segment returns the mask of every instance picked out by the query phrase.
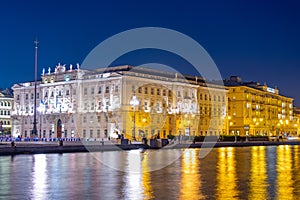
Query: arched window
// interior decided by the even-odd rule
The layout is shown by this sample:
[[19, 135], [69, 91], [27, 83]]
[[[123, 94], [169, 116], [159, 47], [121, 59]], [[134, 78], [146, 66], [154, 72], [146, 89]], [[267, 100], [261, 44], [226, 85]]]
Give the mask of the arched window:
[[4, 106], [6, 107], [7, 106], [7, 102], [5, 100]]
[[1, 100], [1, 106], [3, 106], [3, 102]]

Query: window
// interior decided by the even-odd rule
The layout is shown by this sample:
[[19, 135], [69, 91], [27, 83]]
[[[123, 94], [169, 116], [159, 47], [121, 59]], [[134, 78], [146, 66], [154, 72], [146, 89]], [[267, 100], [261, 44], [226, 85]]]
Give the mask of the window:
[[76, 89], [73, 89], [73, 94], [76, 95]]
[[166, 96], [166, 90], [163, 90], [163, 96]]
[[66, 95], [69, 95], [69, 90], [66, 90]]
[[109, 93], [109, 86], [106, 86], [105, 91], [105, 93]]
[[157, 91], [157, 95], [160, 95], [160, 89], [158, 87]]
[[138, 89], [138, 93], [142, 93], [142, 87], [139, 87]]
[[91, 105], [91, 110], [95, 110], [94, 109], [95, 105], [94, 107], [94, 102], [92, 102]]
[[119, 92], [119, 86], [117, 84], [115, 87], [115, 92]]
[[32, 92], [31, 94], [31, 99], [35, 98], [34, 97], [34, 94]]
[[101, 116], [99, 115], [98, 114], [97, 119], [98, 123], [102, 122], [101, 121]]
[[87, 137], [86, 136], [86, 131], [87, 130], [83, 129], [83, 138]]
[[148, 89], [149, 88], [145, 87], [144, 92], [146, 94], [148, 94]]
[[20, 100], [20, 96], [18, 94], [17, 96], [17, 100]]
[[102, 86], [99, 86], [98, 89], [98, 94], [101, 94], [102, 92]]
[[83, 123], [86, 123], [86, 116], [83, 116]]
[[91, 93], [93, 96], [94, 92], [94, 87], [92, 87], [91, 89]]
[[37, 99], [39, 99], [39, 93], [37, 93]]
[[[25, 94], [25, 99], [28, 100], [28, 94]], [[1, 106], [3, 106], [2, 102], [1, 101]]]
[[87, 88], [84, 88], [84, 95], [87, 95]]
[[151, 88], [151, 95], [154, 95], [154, 88]]
[[93, 136], [93, 131], [94, 130], [90, 129], [90, 138], [94, 137]]

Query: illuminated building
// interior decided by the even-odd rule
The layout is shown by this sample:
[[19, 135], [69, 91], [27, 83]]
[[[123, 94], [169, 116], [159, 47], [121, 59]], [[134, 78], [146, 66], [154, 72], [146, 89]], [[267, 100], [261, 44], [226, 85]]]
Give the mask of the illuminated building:
[[7, 88], [6, 90], [2, 90], [0, 93], [0, 136], [9, 135], [10, 135], [12, 123], [11, 122], [11, 114], [13, 107], [13, 95]]
[[266, 83], [264, 85], [254, 82], [243, 82], [240, 77], [232, 76], [229, 80], [225, 80], [224, 84], [228, 90], [228, 108], [227, 125], [228, 133], [234, 135], [265, 135], [272, 136], [281, 134], [292, 135], [297, 134], [297, 126], [296, 128], [293, 112], [293, 98], [287, 97], [280, 94], [278, 89], [268, 87]]
[[[71, 64], [68, 70], [65, 65], [58, 64], [53, 72], [49, 67], [48, 72], [43, 71], [41, 79], [37, 84], [37, 124], [38, 136], [42, 138], [64, 138], [79, 137], [87, 139], [96, 139], [112, 137], [116, 137], [121, 134], [130, 139], [134, 137], [139, 140], [144, 136], [148, 138], [155, 136], [165, 138], [170, 134], [190, 136], [199, 135], [219, 135], [225, 132], [224, 125], [226, 115], [227, 99], [226, 95], [227, 91], [220, 85], [213, 83], [208, 83], [199, 77], [191, 76], [183, 76], [177, 73], [129, 66], [120, 66], [90, 70], [79, 69], [79, 64], [74, 69]], [[32, 127], [34, 108], [34, 82], [14, 84], [13, 88], [14, 92], [13, 131], [14, 136], [21, 135], [29, 138]]]

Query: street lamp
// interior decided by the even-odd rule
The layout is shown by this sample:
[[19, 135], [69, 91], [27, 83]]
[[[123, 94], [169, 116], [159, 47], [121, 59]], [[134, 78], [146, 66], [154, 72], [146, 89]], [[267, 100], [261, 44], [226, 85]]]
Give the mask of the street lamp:
[[132, 106], [134, 113], [134, 126], [132, 135], [132, 139], [135, 140], [136, 140], [135, 136], [136, 128], [136, 115], [135, 110], [136, 106], [137, 106], [139, 105], [139, 101], [137, 99], [135, 95], [134, 95], [130, 101], [130, 105]]

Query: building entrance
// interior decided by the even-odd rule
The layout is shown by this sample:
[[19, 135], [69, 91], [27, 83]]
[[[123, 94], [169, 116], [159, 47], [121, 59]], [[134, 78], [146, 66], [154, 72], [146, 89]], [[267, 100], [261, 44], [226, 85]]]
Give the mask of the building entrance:
[[60, 119], [59, 119], [57, 123], [57, 138], [61, 138], [62, 136], [62, 123]]

